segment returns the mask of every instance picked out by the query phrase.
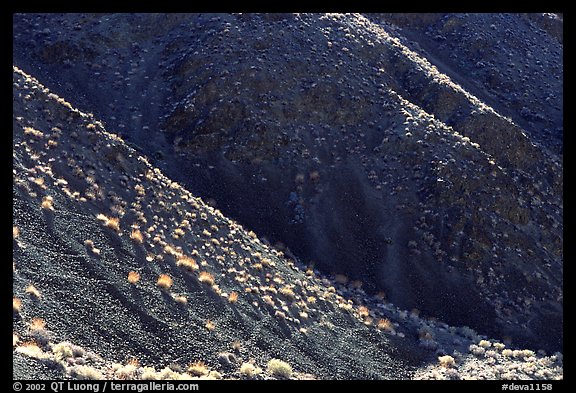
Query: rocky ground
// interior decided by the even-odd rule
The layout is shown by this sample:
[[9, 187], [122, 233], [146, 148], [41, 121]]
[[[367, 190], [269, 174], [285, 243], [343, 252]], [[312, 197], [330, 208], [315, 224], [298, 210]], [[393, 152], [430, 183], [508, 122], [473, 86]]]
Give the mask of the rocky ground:
[[[177, 378], [420, 379], [499, 378], [562, 379], [562, 38], [557, 29], [558, 17], [546, 23], [534, 16], [508, 15], [299, 15], [18, 14], [14, 16], [14, 190], [14, 377]], [[290, 363], [293, 374], [273, 370], [287, 368], [269, 361], [276, 358]], [[526, 55], [518, 42], [546, 47]], [[469, 44], [481, 36], [485, 42], [480, 49]]]

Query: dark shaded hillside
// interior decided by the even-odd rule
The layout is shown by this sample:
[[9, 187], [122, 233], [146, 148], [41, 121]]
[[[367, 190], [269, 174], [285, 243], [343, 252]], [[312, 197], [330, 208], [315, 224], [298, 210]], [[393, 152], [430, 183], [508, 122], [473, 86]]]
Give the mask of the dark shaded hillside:
[[[562, 302], [563, 220], [561, 147], [562, 101], [562, 43], [522, 15], [456, 15], [407, 18], [399, 15], [183, 15], [130, 14], [70, 15], [14, 15], [14, 56], [16, 65], [32, 72], [58, 93], [75, 98], [78, 106], [88, 109], [174, 179], [272, 242], [283, 242], [301, 261], [312, 261], [324, 272], [340, 273], [362, 281], [369, 292], [384, 291], [388, 299], [401, 308], [416, 309], [455, 325], [468, 325], [483, 333], [537, 349], [562, 349]], [[517, 40], [538, 41], [547, 51], [534, 51], [531, 57], [521, 55], [523, 46], [514, 49]], [[481, 33], [484, 47], [470, 46]]]

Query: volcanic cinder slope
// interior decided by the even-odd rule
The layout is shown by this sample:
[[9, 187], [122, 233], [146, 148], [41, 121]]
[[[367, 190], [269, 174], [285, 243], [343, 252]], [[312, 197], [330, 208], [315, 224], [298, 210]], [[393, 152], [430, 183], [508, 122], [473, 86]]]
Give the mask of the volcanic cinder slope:
[[456, 328], [434, 318], [419, 318], [417, 310], [407, 312], [386, 301], [383, 292], [369, 297], [356, 280], [349, 283], [344, 275], [330, 280], [311, 268], [302, 267], [211, 207], [165, 176], [115, 134], [108, 133], [92, 114], [83, 113], [15, 67], [14, 72], [13, 181], [13, 340], [14, 379], [281, 379], [562, 379], [562, 353], [550, 356], [527, 349], [512, 349], [465, 326]]
[[[412, 340], [403, 340], [388, 332], [366, 325], [358, 312], [360, 304], [344, 299], [327, 280], [316, 279], [314, 270], [300, 269], [282, 253], [259, 241], [256, 235], [228, 219], [161, 173], [118, 137], [105, 131], [92, 115], [82, 113], [16, 68], [14, 72], [14, 186], [13, 190], [15, 378], [136, 378], [146, 371], [135, 372], [138, 365], [157, 368], [156, 378], [189, 378], [197, 375], [185, 367], [200, 361], [205, 363], [207, 371], [218, 368], [229, 378], [239, 377], [242, 361], [264, 369], [270, 359], [276, 357], [292, 364], [297, 377], [386, 379], [407, 378], [415, 371], [414, 360], [422, 356]], [[29, 365], [30, 358], [40, 361]]]
[[457, 325], [468, 325], [484, 334], [532, 348], [556, 351], [562, 348], [563, 203], [562, 198], [562, 38], [557, 29], [562, 19], [510, 14], [455, 15], [225, 14], [27, 14], [14, 16], [14, 62], [40, 79], [52, 90], [99, 118], [173, 180], [217, 206], [221, 211], [274, 242], [283, 242], [285, 252], [328, 272], [362, 281], [369, 294], [382, 291], [393, 304]]

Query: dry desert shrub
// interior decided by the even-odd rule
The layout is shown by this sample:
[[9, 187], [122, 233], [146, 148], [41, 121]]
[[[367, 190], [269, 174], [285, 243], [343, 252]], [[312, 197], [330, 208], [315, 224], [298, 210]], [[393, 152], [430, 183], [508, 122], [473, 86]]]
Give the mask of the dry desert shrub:
[[208, 272], [204, 271], [203, 271], [199, 273], [199, 281], [206, 284], [211, 286], [212, 285], [214, 284], [214, 278], [212, 274]]
[[193, 258], [186, 256], [182, 255], [184, 256], [180, 256], [177, 260], [176, 265], [185, 269], [191, 272], [199, 269], [199, 267], [195, 260]]
[[144, 240], [144, 236], [140, 230], [136, 228], [134, 228], [131, 233], [130, 238], [136, 242], [140, 244], [142, 244]]
[[290, 378], [293, 372], [292, 368], [288, 363], [275, 358], [270, 360], [267, 364], [267, 370], [269, 374], [277, 377], [286, 378]]
[[210, 330], [208, 331], [212, 331], [216, 328], [216, 324], [212, 321], [209, 319], [208, 319], [205, 324], [206, 329]]
[[128, 274], [128, 282], [132, 284], [133, 284], [137, 283], [140, 279], [140, 275], [139, 273], [134, 271], [130, 271]]
[[21, 309], [22, 305], [22, 303], [21, 299], [17, 298], [18, 297], [13, 297], [13, 311], [19, 313]]
[[455, 360], [452, 356], [448, 355], [443, 355], [445, 356], [439, 356], [438, 358], [440, 366], [447, 368], [451, 367], [455, 365]]
[[165, 274], [160, 274], [157, 281], [157, 286], [163, 289], [168, 289], [173, 285], [173, 281], [171, 277], [169, 275]]
[[238, 293], [236, 292], [231, 292], [228, 297], [228, 301], [231, 303], [236, 303], [238, 299]]
[[174, 299], [177, 303], [184, 305], [186, 305], [188, 301], [187, 297], [185, 296], [179, 295], [181, 296], [175, 296]]
[[391, 321], [385, 318], [383, 319], [378, 320], [376, 327], [380, 330], [382, 330], [390, 332], [394, 330], [394, 329], [393, 325]]
[[249, 362], [244, 362], [240, 367], [239, 372], [243, 375], [249, 378], [252, 378], [262, 372], [262, 369]]
[[50, 196], [45, 196], [42, 201], [41, 206], [43, 209], [52, 210], [54, 210], [53, 205], [53, 198]]
[[191, 375], [196, 376], [202, 376], [207, 374], [208, 373], [208, 369], [203, 361], [197, 361], [193, 363], [188, 367], [188, 371]]

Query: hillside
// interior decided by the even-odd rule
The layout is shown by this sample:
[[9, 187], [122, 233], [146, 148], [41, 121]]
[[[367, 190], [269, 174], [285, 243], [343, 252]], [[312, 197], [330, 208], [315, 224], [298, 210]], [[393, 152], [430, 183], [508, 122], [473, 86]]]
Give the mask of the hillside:
[[[107, 133], [92, 116], [79, 112], [25, 74], [15, 70], [14, 144], [14, 297], [22, 302], [15, 311], [14, 329], [17, 336], [35, 339], [38, 346], [50, 349], [51, 343], [68, 342], [98, 352], [80, 362], [73, 356], [68, 369], [59, 370], [58, 363], [48, 359], [47, 366], [74, 376], [86, 361], [93, 361], [105, 376], [104, 366], [111, 367], [111, 362], [128, 362], [133, 358], [143, 365], [186, 366], [200, 360], [215, 369], [223, 352], [237, 360], [229, 364], [237, 374], [241, 358], [261, 366], [273, 357], [279, 357], [318, 377], [361, 378], [407, 378], [411, 369], [397, 354], [404, 347], [392, 337], [367, 326], [356, 315], [358, 306], [343, 298], [311, 271], [299, 269], [280, 252], [260, 242], [256, 236], [222, 215], [167, 178], [115, 135]], [[21, 378], [32, 370], [15, 367], [15, 375]], [[30, 377], [44, 377], [53, 375], [39, 368]], [[332, 342], [341, 340], [341, 346], [334, 348]], [[165, 275], [166, 284], [159, 284], [161, 275]]]
[[[14, 296], [23, 303], [13, 322], [16, 336], [40, 335], [37, 343], [48, 355], [34, 376], [75, 375], [80, 365], [65, 365], [51, 357], [53, 340], [67, 341], [86, 349], [101, 376], [113, 376], [112, 364], [138, 359], [139, 364], [161, 368], [171, 365], [182, 374], [191, 362], [201, 361], [224, 378], [241, 378], [240, 365], [250, 360], [264, 370], [271, 357], [286, 360], [296, 369], [295, 378], [423, 378], [447, 375], [428, 369], [443, 354], [455, 355], [458, 376], [502, 377], [492, 366], [511, 361], [529, 378], [561, 377], [561, 355], [544, 356], [562, 350], [563, 203], [562, 198], [562, 38], [528, 15], [443, 15], [237, 14], [19, 14], [14, 15], [14, 191]], [[512, 50], [515, 40], [534, 41], [548, 49], [522, 57]], [[487, 47], [498, 41], [498, 56], [468, 44], [481, 34]], [[30, 372], [29, 359], [15, 354], [15, 376]], [[42, 318], [47, 328], [30, 332], [31, 318]], [[472, 69], [487, 57], [491, 57], [490, 73]], [[166, 273], [174, 282], [161, 290], [156, 279]], [[493, 355], [479, 342], [499, 343]], [[31, 283], [41, 294], [38, 300], [27, 288]], [[234, 354], [234, 361], [224, 360], [222, 353]]]
[[[341, 276], [334, 282], [310, 268], [302, 267], [211, 207], [168, 178], [115, 135], [105, 131], [93, 115], [81, 112], [15, 67], [14, 74], [14, 186], [13, 190], [14, 288], [14, 378], [145, 379], [257, 379], [278, 377], [262, 371], [271, 359], [280, 358], [292, 365], [295, 379], [362, 379], [457, 378], [464, 377], [549, 378], [562, 376], [562, 354], [549, 357], [527, 350], [512, 350], [496, 340], [488, 340], [467, 327], [453, 327], [433, 319], [420, 319], [416, 310], [409, 313], [385, 301], [383, 295], [369, 296], [355, 283], [349, 283]], [[438, 357], [455, 355], [459, 368], [445, 367]], [[511, 364], [519, 371], [510, 374]]]

